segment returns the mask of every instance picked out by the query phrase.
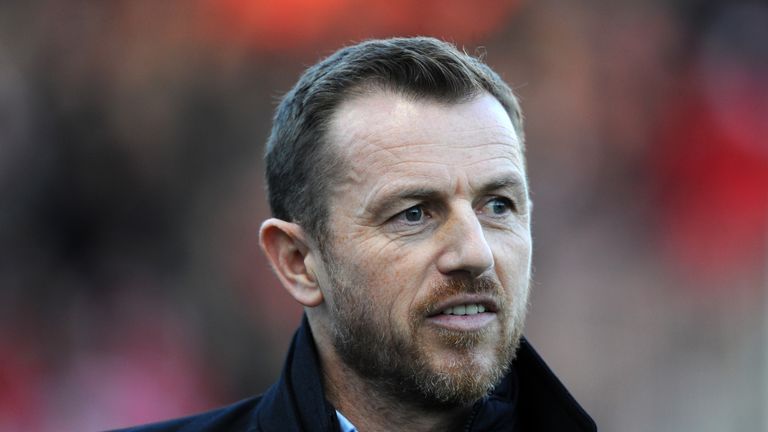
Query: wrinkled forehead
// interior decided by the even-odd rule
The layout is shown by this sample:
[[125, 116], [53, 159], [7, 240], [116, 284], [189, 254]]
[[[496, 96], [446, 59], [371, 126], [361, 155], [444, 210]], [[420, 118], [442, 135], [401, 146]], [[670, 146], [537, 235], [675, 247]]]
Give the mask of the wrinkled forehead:
[[328, 131], [329, 145], [333, 146], [334, 153], [355, 167], [374, 170], [378, 164], [414, 161], [441, 163], [449, 165], [470, 165], [496, 159], [505, 159], [514, 165], [524, 175], [524, 161], [521, 142], [503, 106], [491, 94], [483, 93], [468, 100], [456, 102], [445, 102], [432, 99], [422, 99], [386, 91], [377, 91], [351, 97], [340, 104], [330, 121]]

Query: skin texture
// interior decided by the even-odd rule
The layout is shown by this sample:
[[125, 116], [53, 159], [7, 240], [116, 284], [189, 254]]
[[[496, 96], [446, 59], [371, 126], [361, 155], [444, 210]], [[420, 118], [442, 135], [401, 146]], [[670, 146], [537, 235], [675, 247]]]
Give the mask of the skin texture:
[[[531, 255], [530, 208], [524, 162], [519, 140], [503, 107], [490, 95], [482, 94], [465, 102], [450, 104], [407, 97], [392, 92], [376, 91], [344, 101], [332, 119], [328, 140], [349, 168], [335, 184], [329, 200], [331, 241], [325, 253], [295, 224], [270, 218], [262, 225], [261, 243], [284, 286], [305, 307], [318, 346], [328, 400], [361, 430], [450, 430], [470, 408], [505, 372], [521, 334], [528, 298]], [[474, 318], [439, 315], [448, 305], [483, 302], [490, 311]]]

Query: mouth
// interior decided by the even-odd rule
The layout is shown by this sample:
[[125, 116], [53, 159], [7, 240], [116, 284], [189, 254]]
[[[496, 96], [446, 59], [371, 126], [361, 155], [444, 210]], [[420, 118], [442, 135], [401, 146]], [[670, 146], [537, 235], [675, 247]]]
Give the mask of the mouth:
[[479, 313], [485, 313], [487, 308], [483, 305], [478, 303], [473, 304], [464, 304], [456, 306], [446, 308], [439, 314], [445, 315], [464, 316], [471, 315], [475, 315]]
[[435, 312], [427, 316], [427, 322], [435, 326], [445, 329], [456, 331], [476, 331], [481, 330], [496, 320], [498, 308], [495, 302], [489, 298], [481, 298], [474, 296], [463, 296], [458, 298], [454, 298], [436, 305]]

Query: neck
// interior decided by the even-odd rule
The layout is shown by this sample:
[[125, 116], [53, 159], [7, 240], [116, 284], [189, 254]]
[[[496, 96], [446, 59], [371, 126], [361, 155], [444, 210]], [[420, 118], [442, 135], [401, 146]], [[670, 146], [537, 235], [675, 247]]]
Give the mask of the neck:
[[472, 409], [471, 405], [459, 408], [425, 410], [424, 408], [410, 405], [388, 394], [382, 394], [382, 391], [345, 365], [330, 346], [319, 341], [318, 344], [326, 399], [339, 411], [360, 431], [371, 432], [405, 430], [417, 432], [438, 431], [461, 431]]

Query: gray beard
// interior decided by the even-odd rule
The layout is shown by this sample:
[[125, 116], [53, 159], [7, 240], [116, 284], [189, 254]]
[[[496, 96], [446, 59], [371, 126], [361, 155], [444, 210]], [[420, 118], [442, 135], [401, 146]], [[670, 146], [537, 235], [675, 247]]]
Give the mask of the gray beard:
[[[482, 278], [474, 280], [454, 279], [434, 287], [429, 298], [413, 310], [408, 322], [411, 337], [391, 331], [379, 318], [384, 315], [365, 296], [365, 291], [349, 281], [343, 280], [344, 273], [337, 266], [329, 265], [334, 291], [334, 299], [331, 309], [333, 324], [333, 345], [341, 360], [369, 384], [374, 392], [397, 403], [407, 404], [426, 410], [438, 410], [470, 405], [488, 394], [508, 372], [517, 349], [522, 332], [522, 317], [515, 317], [512, 329], [507, 328], [505, 314], [514, 312], [504, 304], [499, 304], [502, 342], [496, 348], [492, 368], [478, 368], [470, 363], [457, 361], [442, 369], [435, 370], [420, 342], [418, 329], [423, 325], [424, 317], [433, 312], [434, 305], [440, 300], [457, 293], [482, 293], [492, 295], [500, 301], [504, 299], [503, 288], [491, 278]], [[469, 351], [487, 337], [488, 330], [469, 333], [442, 329], [437, 333], [444, 343], [460, 351]]]

